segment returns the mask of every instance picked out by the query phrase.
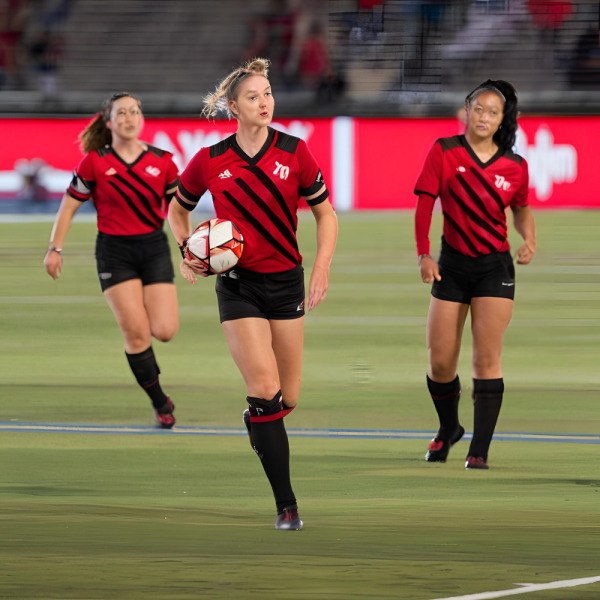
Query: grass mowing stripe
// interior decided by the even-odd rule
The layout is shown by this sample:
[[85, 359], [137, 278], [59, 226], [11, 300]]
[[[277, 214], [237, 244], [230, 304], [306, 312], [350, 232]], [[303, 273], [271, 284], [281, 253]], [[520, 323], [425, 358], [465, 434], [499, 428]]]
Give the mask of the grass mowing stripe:
[[436, 599], [437, 600], [491, 600], [498, 598], [546, 590], [560, 589], [592, 584], [600, 581], [600, 577], [590, 577], [577, 579], [552, 582], [545, 584], [514, 584], [517, 585], [526, 585], [526, 587], [517, 589], [492, 592], [487, 592], [475, 594]]

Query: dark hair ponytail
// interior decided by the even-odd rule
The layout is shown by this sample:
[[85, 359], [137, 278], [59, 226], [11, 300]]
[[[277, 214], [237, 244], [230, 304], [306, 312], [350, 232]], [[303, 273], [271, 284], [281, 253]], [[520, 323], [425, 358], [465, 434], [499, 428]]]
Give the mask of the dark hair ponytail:
[[466, 103], [469, 107], [471, 103], [480, 93], [486, 91], [499, 92], [504, 99], [503, 118], [499, 129], [494, 135], [493, 139], [500, 149], [504, 151], [511, 150], [516, 142], [516, 135], [518, 127], [518, 98], [516, 88], [509, 82], [502, 80], [487, 80], [467, 96]]
[[113, 96], [102, 103], [102, 111], [96, 114], [84, 130], [79, 135], [80, 147], [83, 153], [86, 154], [111, 144], [112, 140], [111, 130], [106, 126], [106, 122], [110, 120], [110, 116], [113, 104], [117, 100], [124, 97], [131, 97], [136, 100], [141, 111], [141, 102], [138, 98], [127, 92], [114, 93]]

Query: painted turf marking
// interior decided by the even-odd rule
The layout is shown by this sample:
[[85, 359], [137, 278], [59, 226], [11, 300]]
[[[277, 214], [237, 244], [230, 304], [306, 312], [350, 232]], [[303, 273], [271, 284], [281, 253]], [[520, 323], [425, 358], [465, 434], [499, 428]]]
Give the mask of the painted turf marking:
[[516, 585], [527, 586], [522, 588], [500, 591], [479, 593], [475, 594], [434, 599], [437, 600], [490, 600], [503, 597], [539, 591], [567, 588], [590, 584], [600, 582], [600, 577], [590, 577], [568, 580], [557, 581], [544, 584], [514, 584]]
[[[116, 435], [191, 435], [224, 436], [246, 436], [246, 430], [241, 428], [214, 428], [190, 426], [186, 427], [177, 427], [172, 430], [164, 430], [154, 426], [127, 425], [89, 425], [34, 423], [0, 422], [0, 431], [21, 432], [67, 433]], [[388, 430], [319, 429], [299, 429], [289, 428], [288, 434], [295, 437], [318, 438], [361, 439], [414, 439], [429, 440], [437, 432], [431, 431]], [[595, 444], [600, 444], [600, 435], [594, 434], [563, 434], [520, 432], [500, 432], [494, 435], [495, 441], [553, 442]], [[463, 439], [468, 440], [472, 438], [472, 433], [466, 433]]]

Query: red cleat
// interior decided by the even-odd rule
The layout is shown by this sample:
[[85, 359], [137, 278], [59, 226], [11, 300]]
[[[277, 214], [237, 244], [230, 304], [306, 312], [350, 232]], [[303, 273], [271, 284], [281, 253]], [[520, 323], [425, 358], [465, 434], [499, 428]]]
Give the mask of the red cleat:
[[445, 463], [451, 447], [459, 441], [464, 436], [464, 429], [460, 424], [449, 440], [440, 439], [437, 435], [430, 443], [425, 458], [426, 462], [440, 462]]
[[165, 412], [159, 412], [156, 408], [154, 412], [155, 414], [155, 419], [159, 426], [164, 429], [170, 429], [174, 426], [176, 421], [173, 413], [175, 409], [174, 405], [171, 400], [169, 395], [167, 398], [167, 404], [160, 410]]
[[275, 527], [278, 530], [301, 530], [303, 526], [303, 523], [298, 514], [298, 510], [295, 508], [284, 509], [282, 513], [277, 516]]
[[476, 469], [485, 470], [489, 469], [489, 466], [486, 461], [483, 457], [468, 456], [466, 462], [465, 466], [466, 470], [472, 470]]

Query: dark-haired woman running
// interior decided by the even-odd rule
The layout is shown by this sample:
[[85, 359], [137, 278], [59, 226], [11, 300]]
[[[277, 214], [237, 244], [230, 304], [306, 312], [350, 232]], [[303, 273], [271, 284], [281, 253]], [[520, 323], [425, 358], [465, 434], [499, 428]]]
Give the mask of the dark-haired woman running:
[[[468, 95], [465, 103], [467, 126], [465, 135], [439, 139], [429, 153], [415, 189], [418, 199], [415, 230], [421, 276], [424, 283], [433, 283], [427, 326], [427, 342], [429, 353], [428, 387], [439, 417], [440, 429], [429, 446], [425, 459], [430, 462], [445, 462], [451, 447], [465, 434], [457, 416], [461, 387], [457, 371], [463, 328], [470, 307], [473, 348], [472, 370], [473, 374], [474, 431], [466, 463], [466, 469], [488, 469], [488, 452], [501, 407], [504, 388], [501, 367], [501, 353], [505, 331], [511, 319], [515, 289], [515, 271], [507, 239], [506, 207], [512, 208], [515, 228], [525, 241], [516, 254], [518, 264], [529, 264], [536, 250], [535, 222], [528, 204], [528, 169], [526, 161], [512, 151], [515, 141], [518, 114], [516, 90], [509, 82], [488, 80]], [[438, 264], [431, 258], [429, 236], [433, 207], [438, 195], [441, 200], [444, 222], [441, 253]]]
[[114, 95], [104, 103], [103, 109], [80, 135], [81, 146], [85, 156], [76, 169], [71, 183], [61, 203], [51, 235], [49, 250], [43, 263], [52, 279], [57, 279], [62, 268], [62, 248], [73, 217], [84, 201], [92, 197], [98, 213], [98, 235], [96, 243], [96, 261], [101, 288], [123, 334], [127, 359], [137, 381], [151, 399], [158, 425], [169, 430], [175, 424], [174, 405], [159, 384], [159, 370], [152, 348], [152, 337], [168, 342], [178, 330], [178, 311], [173, 269], [168, 242], [162, 227], [167, 214], [167, 207], [178, 185], [178, 172], [170, 154], [138, 140], [143, 123], [140, 101], [126, 92]]

